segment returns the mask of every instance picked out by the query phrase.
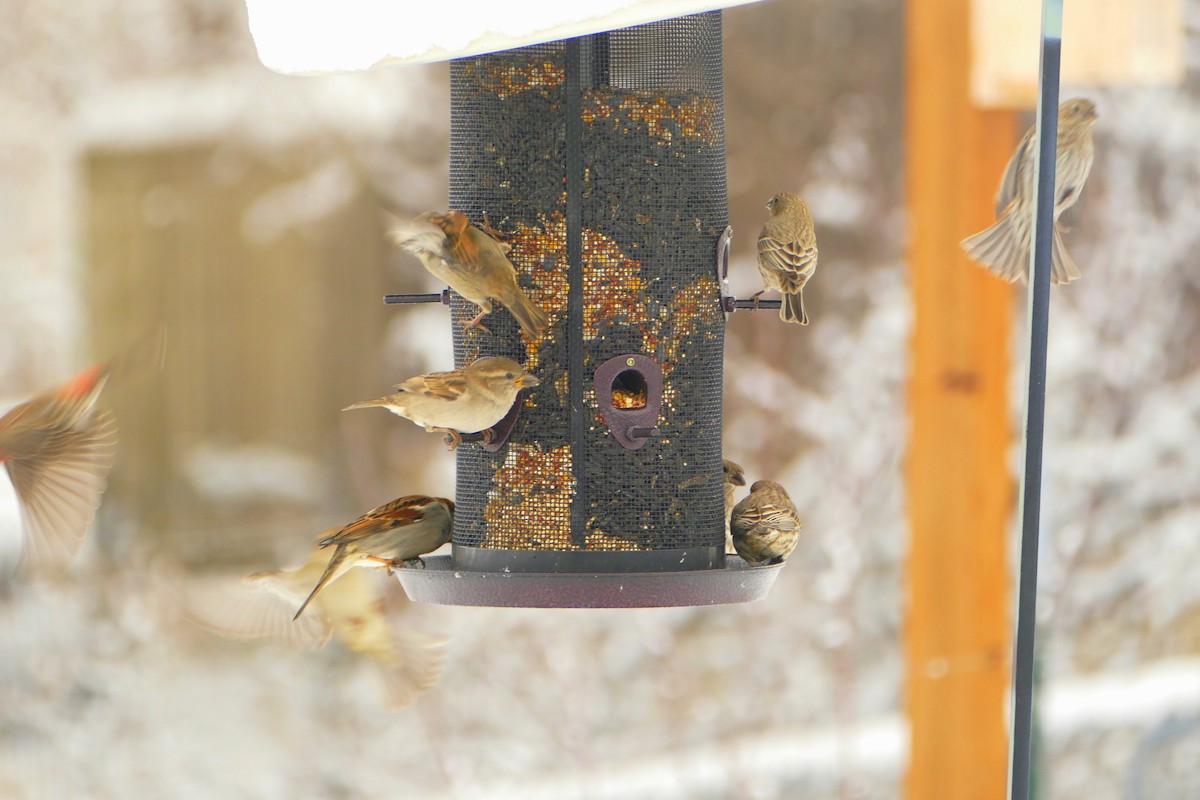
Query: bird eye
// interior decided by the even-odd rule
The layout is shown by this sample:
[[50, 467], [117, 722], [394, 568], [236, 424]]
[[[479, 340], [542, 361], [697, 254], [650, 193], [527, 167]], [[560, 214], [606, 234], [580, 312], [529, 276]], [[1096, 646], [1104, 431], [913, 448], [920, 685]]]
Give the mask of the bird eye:
[[505, 378], [510, 380], [514, 377], [513, 373], [509, 372], [505, 374]]

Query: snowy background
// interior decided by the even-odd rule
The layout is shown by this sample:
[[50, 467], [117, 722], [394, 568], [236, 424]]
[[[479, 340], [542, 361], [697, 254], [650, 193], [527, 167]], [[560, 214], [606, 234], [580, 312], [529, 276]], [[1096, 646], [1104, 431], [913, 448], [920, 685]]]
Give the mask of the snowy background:
[[[521, 611], [409, 606], [393, 597], [400, 623], [451, 637], [443, 681], [409, 710], [383, 712], [374, 673], [336, 644], [314, 653], [221, 640], [187, 624], [162, 587], [177, 571], [243, 573], [294, 560], [314, 533], [398, 493], [450, 491], [451, 459], [411, 425], [386, 427], [391, 460], [334, 481], [345, 466], [246, 437], [191, 445], [173, 478], [231, 514], [257, 499], [311, 506], [312, 524], [232, 552], [191, 535], [188, 546], [121, 513], [122, 461], [97, 531], [66, 582], [28, 585], [9, 579], [19, 545], [19, 520], [7, 480], [0, 485], [0, 797], [22, 798], [769, 798], [897, 798], [906, 760], [901, 650], [906, 351], [911, 318], [903, 253], [900, 0], [818, 0], [756, 4], [726, 13], [729, 188], [735, 237], [734, 286], [743, 295], [757, 288], [750, 243], [774, 191], [798, 189], [815, 208], [823, 265], [810, 293], [814, 324], [799, 335], [763, 317], [735, 314], [729, 326], [726, 453], [756, 476], [773, 476], [790, 487], [810, 533], [767, 601], [742, 607], [625, 612]], [[1200, 445], [1200, 225], [1200, 0], [1187, 0], [1189, 79], [1180, 89], [1072, 90], [1098, 100], [1097, 164], [1071, 219], [1070, 247], [1086, 278], [1053, 295], [1043, 562], [1040, 792], [1051, 798], [1197, 798], [1200, 788]], [[241, 235], [260, 242], [318, 223], [348, 199], [357, 180], [409, 213], [445, 205], [448, 92], [444, 65], [317, 79], [280, 78], [258, 65], [239, 0], [5, 1], [0, 4], [0, 393], [4, 407], [58, 382], [95, 356], [88, 252], [86, 159], [95, 152], [138, 152], [197, 144], [268, 159], [302, 141], [321, 155], [295, 166], [304, 178], [250, 206]], [[443, 311], [394, 310], [371, 354], [379, 386], [450, 360]], [[384, 267], [392, 291], [424, 288], [401, 259]], [[783, 62], [800, 78], [786, 82], [762, 78]], [[160, 196], [145, 203], [147, 226], [164, 207]], [[1022, 383], [1016, 363], [1013, 384], [1014, 420]], [[1015, 336], [1025, 322], [1014, 304]]]

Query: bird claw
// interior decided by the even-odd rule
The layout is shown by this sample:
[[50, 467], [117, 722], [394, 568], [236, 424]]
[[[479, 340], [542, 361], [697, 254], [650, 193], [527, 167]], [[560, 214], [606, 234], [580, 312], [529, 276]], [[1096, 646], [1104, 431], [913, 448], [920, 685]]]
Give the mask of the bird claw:
[[765, 290], [756, 293], [752, 296], [753, 304], [754, 302], [753, 308], [756, 312], [760, 307], [761, 296]]
[[376, 556], [367, 556], [365, 560], [373, 561], [378, 563], [377, 570], [385, 570], [390, 577], [393, 573], [393, 569], [395, 562], [392, 560]]
[[489, 219], [486, 210], [483, 214], [483, 221], [477, 224], [478, 227], [499, 243], [506, 253], [511, 250], [511, 246], [503, 241], [507, 236], [492, 226]]
[[488, 428], [481, 431], [482, 440], [484, 445], [488, 445], [492, 443], [495, 438], [495, 433], [492, 428]]
[[481, 320], [489, 312], [481, 311], [477, 316], [463, 323], [464, 330], [469, 330], [473, 328], [478, 328], [491, 335], [492, 333], [489, 328], [482, 324]]
[[443, 440], [451, 451], [456, 450], [458, 446], [462, 443], [462, 438], [459, 432], [451, 429], [439, 428], [435, 430], [442, 430], [445, 434], [445, 435]]

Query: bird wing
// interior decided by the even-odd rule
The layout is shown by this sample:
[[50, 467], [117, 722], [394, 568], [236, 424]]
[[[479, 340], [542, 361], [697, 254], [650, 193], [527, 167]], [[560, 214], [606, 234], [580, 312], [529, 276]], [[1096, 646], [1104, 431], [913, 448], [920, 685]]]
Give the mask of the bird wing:
[[[324, 614], [310, 613], [293, 621], [294, 609], [304, 599], [305, 591], [295, 591], [291, 585], [302, 570], [258, 573], [243, 579], [233, 576], [188, 576], [177, 584], [178, 598], [187, 619], [204, 630], [230, 639], [241, 640], [267, 639], [298, 649], [316, 649], [327, 641], [331, 631]], [[325, 561], [322, 554], [318, 566], [323, 567]]]
[[444, 372], [436, 372], [411, 378], [394, 386], [398, 391], [420, 394], [425, 396], [449, 400], [455, 400], [462, 396], [466, 389], [467, 383], [464, 373], [460, 370]]
[[367, 536], [382, 530], [409, 525], [423, 519], [432, 501], [428, 497], [415, 495], [399, 498], [368, 512], [352, 522], [333, 535], [319, 542], [321, 547], [346, 544], [361, 540]]
[[1023, 164], [1032, 163], [1032, 157], [1030, 152], [1033, 140], [1034, 130], [1032, 126], [1026, 133], [1008, 162], [995, 199], [995, 213], [997, 217], [1001, 216], [1016, 196], [1022, 176]]
[[26, 574], [64, 565], [78, 550], [99, 504], [115, 454], [117, 426], [111, 413], [103, 411], [96, 414], [85, 427], [57, 432], [49, 436], [38, 452], [22, 457], [14, 457], [5, 462], [20, 504], [25, 529], [24, 546], [19, 569]]
[[444, 260], [449, 257], [448, 244], [445, 233], [425, 215], [421, 215], [407, 225], [400, 225], [389, 230], [388, 237], [398, 246], [415, 254], [427, 254]]
[[320, 600], [334, 635], [346, 648], [371, 660], [378, 670], [385, 687], [386, 703], [390, 710], [407, 706], [420, 694], [433, 685], [439, 678], [445, 656], [445, 638], [413, 630], [398, 630], [389, 619], [383, 605], [379, 583], [370, 579], [370, 575], [356, 569], [326, 589]]
[[[768, 503], [764, 503], [735, 507], [732, 517], [731, 528], [740, 535], [753, 535], [770, 531], [790, 531], [799, 528], [796, 518], [785, 508]], [[752, 498], [747, 497], [743, 503]]]
[[785, 280], [791, 283], [788, 291], [797, 291], [804, 287], [815, 266], [818, 252], [816, 246], [793, 242], [784, 242], [769, 236], [761, 236], [758, 240], [758, 251], [760, 260], [764, 261]]

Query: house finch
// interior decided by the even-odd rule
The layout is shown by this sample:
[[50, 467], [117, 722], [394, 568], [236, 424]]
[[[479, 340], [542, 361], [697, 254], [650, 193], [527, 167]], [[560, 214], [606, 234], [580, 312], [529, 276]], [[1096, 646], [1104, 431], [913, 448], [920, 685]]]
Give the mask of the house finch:
[[160, 330], [111, 360], [88, 367], [59, 388], [12, 408], [0, 420], [0, 462], [5, 464], [19, 501], [24, 524], [24, 541], [19, 569], [24, 575], [62, 568], [75, 555], [98, 506], [115, 453], [116, 427], [111, 413], [97, 409], [97, 399], [111, 377], [148, 365], [160, 366], [165, 338]]
[[[1027, 280], [1032, 242], [1033, 221], [1036, 208], [1036, 187], [1034, 183], [1035, 131], [1032, 126], [1026, 133], [1008, 163], [996, 197], [995, 211], [999, 218], [992, 226], [963, 240], [962, 245], [968, 256], [993, 273], [1011, 282]], [[1085, 99], [1075, 98], [1060, 104], [1058, 122], [1051, 280], [1053, 284], [1065, 284], [1081, 275], [1065, 247], [1057, 221], [1062, 213], [1077, 201], [1093, 162], [1093, 127], [1098, 116], [1094, 103]]]
[[[327, 566], [324, 550], [315, 547], [304, 565], [294, 569], [255, 573], [244, 579], [220, 576], [183, 576], [172, 582], [172, 592], [190, 621], [211, 632], [237, 640], [270, 639], [300, 649], [315, 649], [324, 645], [331, 635], [352, 651], [366, 657], [378, 670], [385, 687], [385, 705], [391, 709], [402, 708], [435, 683], [442, 669], [445, 639], [418, 631], [397, 629], [387, 615], [383, 601], [384, 591], [380, 583], [361, 571], [352, 570], [323, 590], [304, 617], [292, 622], [293, 610]], [[336, 534], [336, 527], [326, 534]]]
[[780, 318], [784, 321], [807, 325], [808, 318], [803, 306], [803, 288], [816, 270], [818, 253], [812, 216], [807, 203], [795, 194], [781, 193], [771, 198], [766, 205], [772, 215], [758, 236], [758, 267], [766, 288], [754, 295], [756, 299], [767, 290], [776, 289], [784, 295], [780, 310]]
[[394, 229], [389, 235], [397, 245], [415, 254], [430, 273], [444, 281], [462, 297], [481, 308], [480, 313], [467, 323], [467, 327], [481, 325], [480, 320], [493, 310], [493, 299], [510, 311], [528, 337], [532, 339], [546, 329], [550, 321], [541, 308], [527, 297], [518, 284], [514, 266], [507, 257], [503, 246], [490, 236], [472, 225], [464, 213], [452, 210], [443, 213], [427, 212], [416, 217], [407, 228]]
[[725, 554], [735, 554], [730, 529], [730, 519], [735, 503], [735, 494], [737, 487], [746, 486], [744, 469], [736, 463], [726, 459], [723, 463], [724, 512], [725, 532]]
[[343, 410], [371, 407], [383, 407], [430, 430], [447, 433], [452, 449], [462, 442], [460, 433], [484, 432], [485, 441], [490, 441], [490, 428], [506, 416], [522, 388], [537, 386], [538, 379], [526, 371], [514, 360], [506, 357], [492, 356], [478, 359], [464, 369], [417, 376], [395, 386], [397, 391], [391, 395], [352, 404]]
[[733, 510], [730, 524], [733, 543], [737, 553], [751, 565], [782, 562], [795, 549], [801, 524], [796, 508], [784, 488], [774, 481], [760, 480], [752, 484], [750, 494], [739, 502]]
[[399, 498], [368, 512], [317, 544], [321, 548], [335, 546], [334, 553], [316, 585], [292, 618], [297, 620], [311, 601], [324, 586], [336, 580], [353, 567], [368, 566], [390, 569], [402, 562], [419, 561], [419, 557], [436, 549], [450, 540], [453, 522], [454, 503], [447, 499], [413, 495]]

